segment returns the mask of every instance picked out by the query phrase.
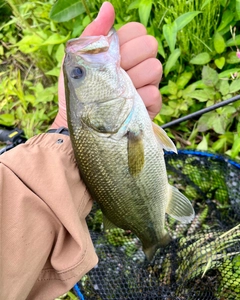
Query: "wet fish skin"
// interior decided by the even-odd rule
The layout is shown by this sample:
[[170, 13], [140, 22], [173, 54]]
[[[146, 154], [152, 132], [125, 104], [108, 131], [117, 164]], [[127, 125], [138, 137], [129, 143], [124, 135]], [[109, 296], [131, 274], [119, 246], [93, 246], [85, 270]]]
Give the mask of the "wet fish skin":
[[117, 227], [133, 231], [142, 242], [143, 249], [148, 259], [152, 259], [157, 249], [168, 244], [172, 239], [165, 228], [165, 212], [182, 222], [190, 222], [194, 216], [194, 211], [189, 200], [176, 189], [168, 184], [167, 176], [163, 152], [163, 148], [177, 152], [172, 142], [161, 128], [153, 124], [143, 103], [126, 72], [120, 68], [120, 59], [118, 39], [116, 33], [113, 29], [107, 36], [81, 38], [69, 41], [66, 48], [66, 54], [63, 66], [66, 96], [68, 123], [71, 139], [77, 163], [82, 177], [91, 195], [99, 204], [102, 210], [106, 228]]

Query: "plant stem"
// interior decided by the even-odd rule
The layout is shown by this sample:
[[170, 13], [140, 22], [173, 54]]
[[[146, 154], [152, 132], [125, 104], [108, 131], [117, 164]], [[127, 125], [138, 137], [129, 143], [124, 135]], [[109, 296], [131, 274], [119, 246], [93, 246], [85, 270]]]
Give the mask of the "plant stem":
[[25, 20], [19, 12], [12, 0], [7, 0], [7, 2], [12, 9], [13, 12], [16, 17], [20, 20], [21, 26], [24, 24], [30, 31], [30, 32], [34, 32], [34, 34], [35, 34], [41, 38], [44, 39], [41, 35], [34, 30], [32, 28]]
[[87, 4], [85, 0], [82, 0], [82, 2], [84, 6], [88, 16], [89, 16], [91, 23], [92, 21], [92, 19], [90, 11]]

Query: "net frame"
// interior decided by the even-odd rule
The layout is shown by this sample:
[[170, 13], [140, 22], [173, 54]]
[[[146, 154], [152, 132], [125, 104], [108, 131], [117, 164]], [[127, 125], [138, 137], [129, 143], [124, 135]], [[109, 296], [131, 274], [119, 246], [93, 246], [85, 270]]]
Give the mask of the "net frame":
[[[228, 299], [240, 299], [240, 187], [238, 183], [240, 179], [240, 164], [224, 156], [206, 152], [187, 150], [179, 150], [179, 154], [166, 153], [165, 158], [169, 181], [177, 186], [180, 190], [184, 191], [184, 183], [188, 188], [188, 197], [192, 195], [199, 198], [193, 203], [196, 211], [196, 217], [190, 225], [182, 225], [170, 218], [166, 217], [166, 225], [174, 238], [170, 245], [163, 249], [159, 249], [151, 263], [146, 260], [139, 240], [131, 232], [115, 229], [111, 232], [104, 232], [102, 225], [101, 213], [96, 205], [87, 221], [99, 261], [98, 265], [79, 281], [79, 286], [85, 299], [176, 299], [199, 299], [203, 300]], [[228, 195], [228, 207], [224, 207], [225, 202], [219, 201]], [[197, 176], [191, 173], [197, 169], [201, 172]], [[205, 183], [199, 186], [199, 177]], [[203, 203], [199, 205], [200, 199], [205, 199]], [[204, 173], [208, 179], [204, 180]]]

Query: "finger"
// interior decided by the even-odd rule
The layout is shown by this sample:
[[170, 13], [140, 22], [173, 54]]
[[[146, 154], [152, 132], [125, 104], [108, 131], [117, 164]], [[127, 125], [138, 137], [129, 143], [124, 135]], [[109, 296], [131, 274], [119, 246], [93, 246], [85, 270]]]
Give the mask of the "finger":
[[137, 90], [143, 101], [146, 107], [151, 118], [152, 119], [158, 114], [161, 108], [162, 104], [162, 100], [161, 95], [158, 88], [156, 86], [152, 85], [148, 85]]
[[86, 27], [81, 36], [83, 37], [86, 36], [90, 36], [107, 35], [109, 31], [112, 27], [114, 23], [115, 17], [115, 12], [113, 7], [111, 3], [107, 2], [104, 2], [101, 7], [98, 14], [97, 18], [94, 20]]
[[147, 34], [146, 28], [141, 23], [135, 22], [131, 22], [122, 26], [117, 32], [119, 38], [119, 42], [120, 46], [132, 39], [142, 36]]
[[132, 68], [127, 71], [127, 72], [131, 79], [135, 87], [138, 88], [148, 85], [154, 85], [158, 87], [162, 77], [162, 65], [160, 61], [156, 58], [149, 58]]
[[121, 46], [121, 67], [126, 70], [128, 70], [143, 61], [147, 59], [152, 57], [156, 57], [158, 49], [158, 44], [156, 40], [153, 36], [147, 35], [143, 36], [141, 36], [131, 40]]

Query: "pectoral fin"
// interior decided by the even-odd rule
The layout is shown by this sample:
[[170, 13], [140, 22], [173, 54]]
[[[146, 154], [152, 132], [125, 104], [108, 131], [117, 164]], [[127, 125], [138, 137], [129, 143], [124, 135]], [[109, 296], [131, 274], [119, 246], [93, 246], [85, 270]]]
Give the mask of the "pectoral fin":
[[154, 132], [156, 136], [158, 141], [162, 148], [168, 151], [172, 151], [176, 153], [177, 153], [177, 151], [176, 147], [172, 141], [167, 135], [165, 131], [160, 127], [154, 123], [152, 123], [153, 129]]
[[144, 165], [144, 147], [142, 137], [142, 132], [140, 131], [136, 133], [136, 132], [129, 131], [127, 135], [128, 139], [128, 165], [130, 174], [134, 177], [138, 176], [142, 170], [142, 169]]
[[190, 223], [193, 219], [195, 217], [195, 213], [192, 205], [190, 201], [176, 188], [170, 185], [169, 186], [169, 200], [166, 209], [166, 213], [167, 213], [172, 217], [177, 220], [183, 223]]

